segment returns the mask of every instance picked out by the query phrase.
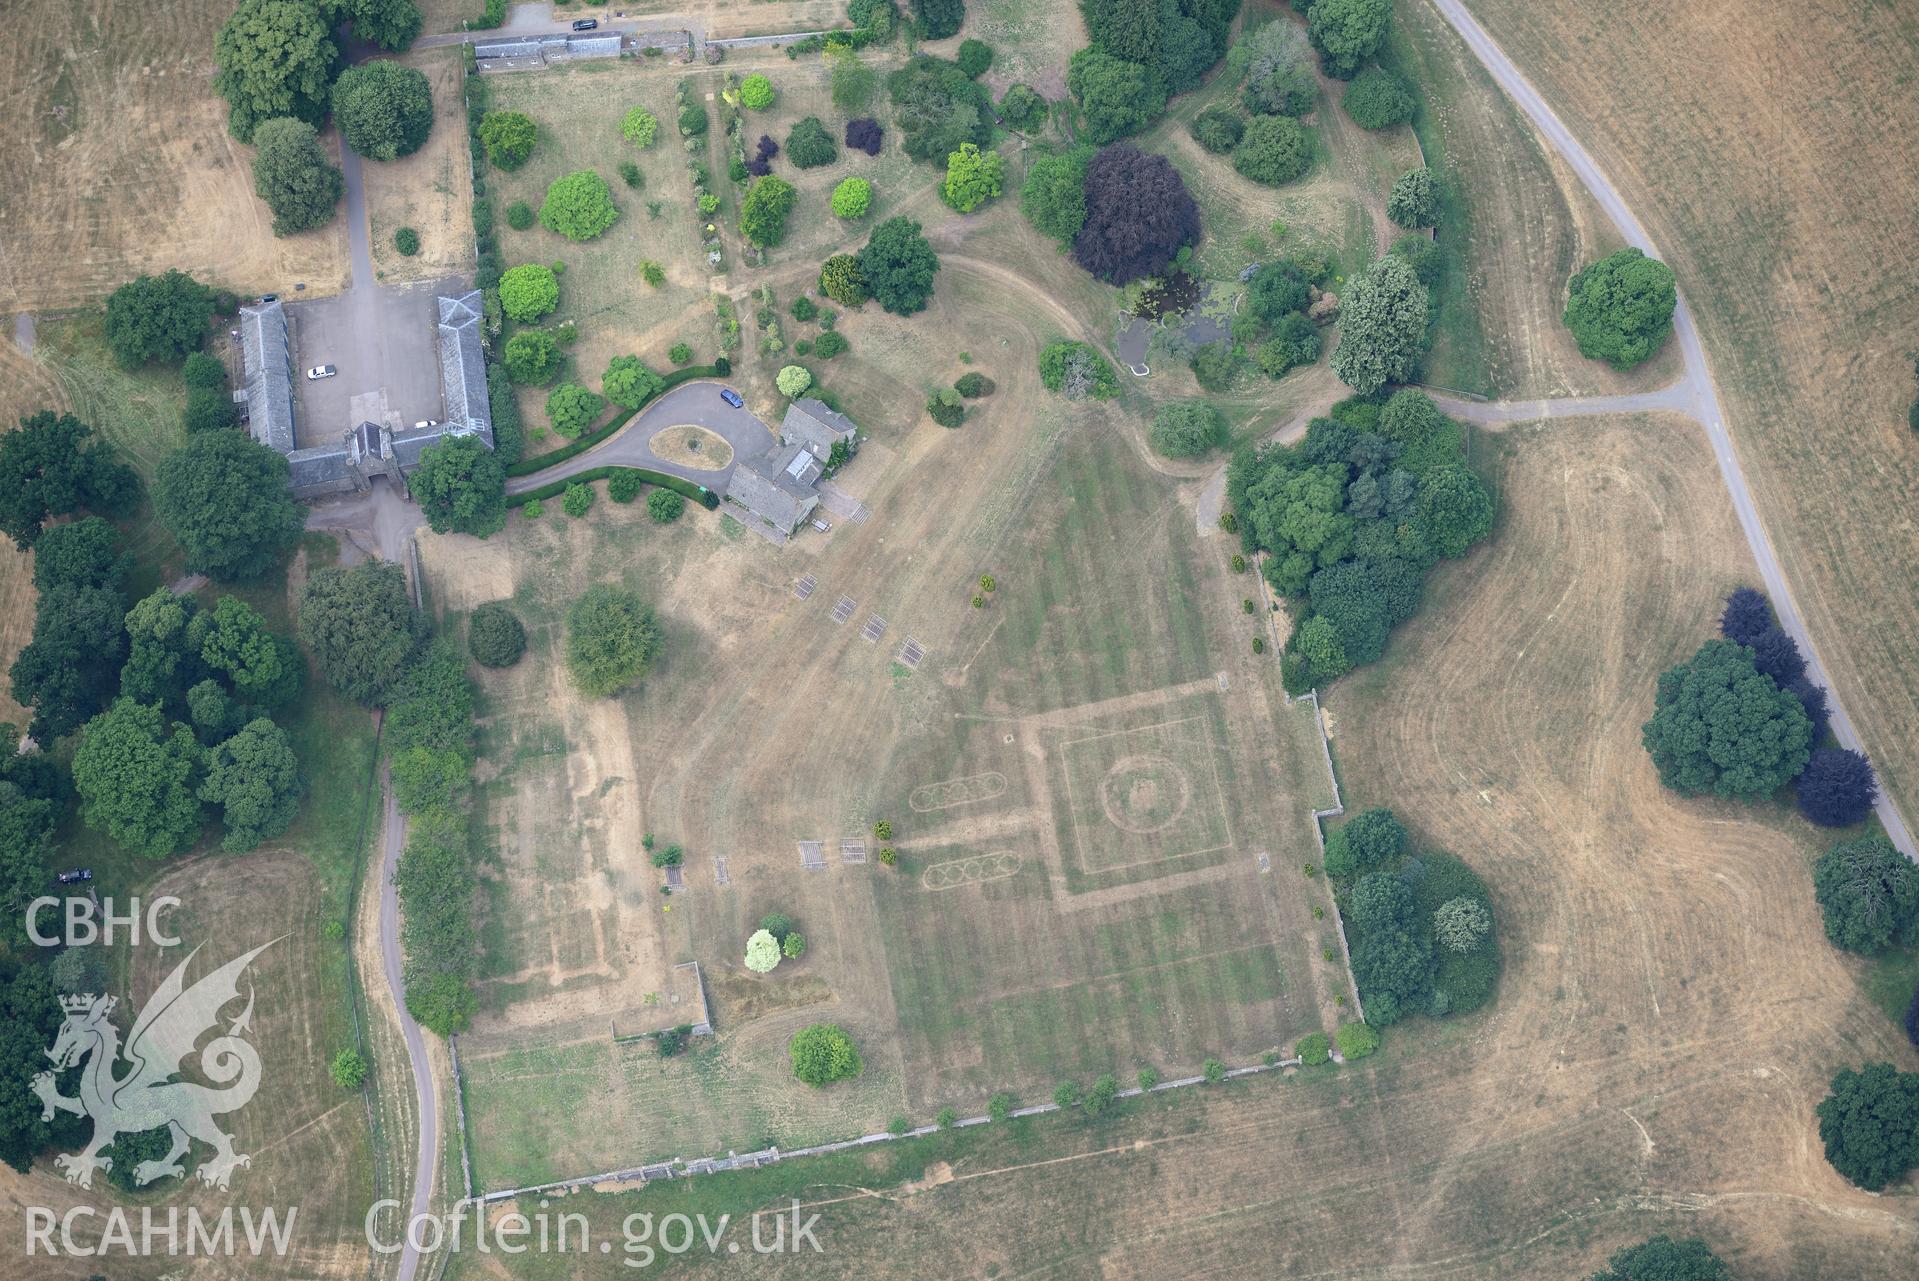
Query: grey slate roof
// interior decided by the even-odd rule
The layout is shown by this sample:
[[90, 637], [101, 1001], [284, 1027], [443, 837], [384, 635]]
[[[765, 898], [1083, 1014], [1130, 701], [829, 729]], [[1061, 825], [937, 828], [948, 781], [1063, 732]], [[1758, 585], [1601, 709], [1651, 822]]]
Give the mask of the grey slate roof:
[[291, 454], [296, 446], [292, 385], [293, 371], [286, 316], [283, 305], [277, 301], [242, 308], [239, 315], [242, 339], [244, 382], [250, 432], [255, 439], [283, 454]]
[[817, 463], [813, 464], [812, 478], [803, 483], [784, 470], [804, 449], [796, 444], [745, 459], [735, 468], [729, 480], [725, 496], [784, 532], [792, 532], [817, 506], [819, 501], [812, 482], [817, 478]]
[[470, 433], [464, 432], [455, 432], [450, 424], [440, 424], [426, 429], [410, 429], [391, 433], [391, 456], [395, 458], [404, 471], [410, 471], [418, 466], [423, 452], [429, 447], [452, 435]]
[[481, 334], [482, 293], [477, 289], [456, 297], [438, 297], [441, 379], [446, 422], [451, 429], [477, 431], [489, 448], [494, 445]]
[[323, 446], [291, 452], [288, 457], [290, 468], [289, 486], [298, 491], [314, 485], [326, 485], [346, 479], [350, 472], [349, 458], [346, 449], [340, 446]]
[[787, 444], [806, 444], [818, 457], [825, 458], [836, 441], [849, 438], [858, 431], [855, 423], [816, 398], [803, 398], [789, 405], [780, 429], [780, 440]]

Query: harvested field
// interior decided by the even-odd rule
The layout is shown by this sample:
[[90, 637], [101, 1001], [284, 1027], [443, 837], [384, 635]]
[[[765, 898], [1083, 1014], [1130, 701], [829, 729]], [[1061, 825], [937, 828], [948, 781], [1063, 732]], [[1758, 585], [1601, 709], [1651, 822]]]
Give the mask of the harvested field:
[[[1433, 843], [1472, 861], [1493, 887], [1508, 959], [1496, 1004], [1465, 1021], [1394, 1029], [1379, 1059], [1125, 1105], [1102, 1120], [1044, 1119], [940, 1135], [922, 1142], [569, 1202], [606, 1234], [628, 1213], [748, 1213], [799, 1197], [821, 1218], [822, 1254], [787, 1263], [793, 1274], [849, 1278], [897, 1268], [897, 1259], [966, 1251], [970, 1274], [1266, 1276], [1521, 1278], [1587, 1276], [1617, 1247], [1659, 1231], [1703, 1235], [1742, 1279], [1901, 1275], [1919, 1236], [1909, 1197], [1873, 1198], [1847, 1185], [1823, 1162], [1811, 1116], [1827, 1076], [1842, 1061], [1914, 1058], [1821, 933], [1805, 870], [1815, 847], [1803, 824], [1776, 811], [1685, 802], [1660, 789], [1637, 741], [1654, 677], [1708, 629], [1717, 593], [1750, 571], [1700, 430], [1678, 419], [1644, 418], [1516, 429], [1482, 456], [1506, 495], [1505, 523], [1494, 542], [1437, 576], [1430, 604], [1387, 661], [1329, 694], [1341, 727], [1337, 748], [1349, 805], [1392, 803]], [[513, 1275], [599, 1276], [595, 1264], [550, 1257]], [[466, 1255], [456, 1276], [504, 1275], [497, 1261]]]
[[1919, 777], [1906, 746], [1919, 739], [1919, 597], [1911, 582], [1919, 541], [1909, 516], [1919, 498], [1918, 443], [1904, 422], [1914, 392], [1912, 352], [1919, 347], [1919, 280], [1900, 268], [1919, 199], [1919, 98], [1910, 89], [1919, 13], [1909, 6], [1766, 3], [1733, 11], [1614, 9], [1497, 0], [1474, 11], [1606, 169], [1671, 263], [1690, 300], [1758, 506], [1828, 668], [1887, 785], [1909, 816], [1919, 804]]
[[0, 167], [12, 177], [0, 195], [0, 222], [10, 228], [0, 250], [0, 312], [64, 308], [99, 299], [134, 274], [179, 267], [236, 292], [289, 291], [297, 281], [325, 294], [344, 287], [348, 271], [344, 222], [285, 239], [272, 236], [270, 212], [252, 193], [251, 150], [228, 135], [226, 103], [210, 91], [215, 34], [231, 8], [195, 0], [156, 0], [151, 4], [77, 7], [46, 0], [21, 0], [7, 9], [14, 36], [0, 54], [0, 96], [12, 126], [0, 138]]

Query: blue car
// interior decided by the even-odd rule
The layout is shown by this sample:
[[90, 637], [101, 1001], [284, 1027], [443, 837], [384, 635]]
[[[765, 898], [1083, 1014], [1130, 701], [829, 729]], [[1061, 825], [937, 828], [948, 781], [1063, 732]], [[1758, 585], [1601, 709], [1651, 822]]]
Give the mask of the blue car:
[[737, 392], [729, 388], [722, 388], [720, 393], [723, 400], [732, 407], [738, 409], [743, 408], [743, 400]]

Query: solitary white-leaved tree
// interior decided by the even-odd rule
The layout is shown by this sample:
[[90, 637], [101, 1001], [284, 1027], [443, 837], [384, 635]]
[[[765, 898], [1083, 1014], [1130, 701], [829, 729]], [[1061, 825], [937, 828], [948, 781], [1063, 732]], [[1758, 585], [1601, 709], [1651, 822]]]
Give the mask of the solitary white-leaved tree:
[[781, 955], [780, 943], [770, 931], [761, 928], [748, 939], [744, 960], [748, 969], [759, 974], [769, 973], [780, 963]]

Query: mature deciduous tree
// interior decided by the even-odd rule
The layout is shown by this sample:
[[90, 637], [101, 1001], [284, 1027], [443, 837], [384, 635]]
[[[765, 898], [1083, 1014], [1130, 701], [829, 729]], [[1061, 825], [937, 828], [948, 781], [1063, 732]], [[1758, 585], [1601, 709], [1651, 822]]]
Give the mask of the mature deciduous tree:
[[252, 166], [255, 193], [274, 214], [273, 232], [277, 236], [291, 235], [329, 223], [344, 190], [342, 172], [333, 165], [319, 144], [314, 126], [302, 120], [285, 117], [264, 121], [255, 131], [253, 140], [257, 150]]
[[548, 381], [560, 370], [561, 358], [557, 343], [551, 334], [543, 330], [523, 330], [510, 337], [504, 347], [502, 362], [507, 377], [512, 383], [522, 385], [539, 385]]
[[855, 1045], [845, 1031], [835, 1024], [822, 1023], [811, 1025], [796, 1033], [788, 1046], [795, 1076], [807, 1084], [818, 1087], [857, 1077], [863, 1069], [862, 1059]]
[[1889, 1063], [1869, 1063], [1859, 1070], [1843, 1069], [1833, 1078], [1828, 1096], [1818, 1105], [1819, 1131], [1829, 1161], [1835, 1169], [1859, 1187], [1876, 1192], [1903, 1178], [1919, 1161], [1919, 1073], [1901, 1073]]
[[1406, 382], [1413, 377], [1428, 347], [1428, 291], [1404, 259], [1388, 255], [1353, 282], [1340, 308], [1341, 340], [1332, 357], [1333, 372], [1362, 395], [1370, 395], [1391, 382]]
[[1363, 128], [1380, 130], [1406, 123], [1413, 118], [1417, 102], [1411, 85], [1394, 73], [1377, 66], [1360, 71], [1342, 94], [1341, 105], [1351, 119]]
[[661, 647], [661, 636], [652, 610], [633, 593], [604, 584], [589, 588], [568, 612], [566, 649], [568, 669], [575, 686], [590, 697], [607, 697], [643, 677]]
[[224, 829], [222, 848], [229, 853], [244, 852], [284, 833], [297, 815], [304, 785], [292, 745], [284, 730], [265, 717], [255, 719], [211, 753], [206, 777], [199, 790], [200, 800], [222, 807]]
[[1919, 931], [1919, 868], [1899, 853], [1883, 835], [1873, 835], [1834, 845], [1814, 864], [1814, 889], [1829, 940], [1848, 951], [1874, 954], [1892, 942], [1909, 943]]
[[1696, 1238], [1675, 1239], [1661, 1233], [1637, 1245], [1617, 1251], [1611, 1256], [1605, 1269], [1592, 1275], [1589, 1281], [1731, 1281], [1732, 1274], [1703, 1241]]
[[788, 218], [797, 200], [797, 192], [793, 185], [778, 176], [769, 174], [754, 181], [741, 203], [740, 222], [741, 233], [751, 243], [760, 247], [771, 247], [781, 242], [785, 236]]
[[603, 390], [608, 400], [625, 408], [636, 409], [664, 389], [665, 379], [631, 354], [612, 358], [603, 377]]
[[1041, 232], [1058, 241], [1063, 247], [1070, 246], [1087, 220], [1085, 182], [1089, 164], [1096, 152], [1091, 146], [1079, 146], [1062, 153], [1045, 156], [1033, 162], [1021, 187], [1020, 196], [1022, 213]]
[[408, 48], [420, 33], [423, 21], [414, 0], [346, 0], [340, 6], [350, 20], [355, 37], [389, 51], [400, 51]]
[[556, 433], [568, 439], [575, 439], [591, 426], [604, 407], [605, 398], [577, 383], [567, 382], [555, 388], [546, 399], [546, 410], [550, 424]]
[[1149, 435], [1150, 441], [1156, 451], [1170, 458], [1191, 458], [1201, 456], [1220, 446], [1226, 438], [1227, 425], [1223, 414], [1209, 402], [1196, 400], [1163, 404], [1157, 412]]
[[524, 324], [536, 323], [557, 308], [559, 293], [558, 279], [552, 269], [544, 264], [528, 263], [515, 266], [502, 274], [498, 285], [501, 307], [507, 317]]
[[285, 456], [239, 432], [202, 432], [160, 462], [154, 493], [155, 512], [185, 550], [187, 568], [222, 581], [249, 581], [267, 572], [300, 541], [306, 514], [288, 492], [289, 467]]
[[1384, 42], [1390, 26], [1392, 13], [1391, 0], [1315, 0], [1308, 15], [1308, 39], [1321, 56], [1322, 69], [1330, 78], [1351, 80]]
[[1675, 279], [1669, 267], [1636, 248], [1625, 248], [1580, 270], [1569, 282], [1569, 298], [1563, 319], [1573, 333], [1582, 354], [1623, 370], [1652, 357], [1670, 334], [1676, 303]]
[[525, 651], [526, 639], [523, 625], [506, 601], [492, 601], [481, 605], [473, 613], [468, 622], [469, 651], [476, 660], [489, 667], [501, 668], [515, 665]]
[[303, 595], [298, 620], [299, 633], [324, 678], [340, 693], [364, 705], [375, 706], [389, 702], [428, 635], [426, 624], [410, 603], [404, 572], [392, 562], [370, 559], [350, 568], [325, 566], [311, 572]]
[[1281, 185], [1301, 177], [1310, 168], [1312, 152], [1306, 132], [1295, 119], [1282, 116], [1256, 116], [1247, 124], [1233, 153], [1234, 168], [1245, 177], [1266, 185]]
[[506, 521], [504, 466], [495, 453], [474, 436], [459, 436], [443, 439], [422, 452], [419, 466], [408, 479], [409, 491], [436, 533], [461, 532], [484, 538], [502, 529]]
[[1143, 131], [1164, 113], [1166, 105], [1166, 85], [1151, 67], [1119, 59], [1095, 47], [1081, 50], [1070, 59], [1067, 78], [1068, 90], [1080, 105], [1088, 139], [1101, 146]]
[[188, 643], [199, 640], [199, 658], [209, 670], [222, 674], [234, 693], [249, 704], [271, 709], [289, 704], [298, 694], [303, 678], [303, 663], [292, 641], [269, 630], [263, 615], [235, 596], [222, 596], [213, 609], [196, 615], [185, 631]]
[[1179, 173], [1164, 156], [1142, 152], [1132, 145], [1123, 143], [1104, 148], [1088, 162], [1085, 181], [1086, 219], [1073, 244], [1074, 259], [1093, 275], [1113, 285], [1165, 272], [1181, 248], [1197, 242], [1200, 234], [1200, 212]]
[[114, 290], [106, 302], [105, 337], [121, 365], [132, 368], [154, 361], [172, 364], [201, 349], [214, 312], [216, 296], [213, 290], [182, 271], [170, 270], [158, 276], [139, 276]]
[[[993, 123], [987, 90], [966, 75], [955, 63], [922, 54], [888, 76], [887, 87], [906, 154], [921, 161], [940, 162], [964, 141], [987, 146], [992, 138]], [[848, 145], [861, 145], [852, 137], [856, 120], [848, 125]], [[877, 134], [872, 139], [877, 150]]]
[[922, 234], [920, 222], [897, 215], [876, 226], [866, 245], [857, 256], [857, 269], [866, 289], [890, 313], [903, 315], [916, 313], [924, 308], [933, 291], [934, 278], [939, 269], [939, 261], [930, 244]]
[[1396, 225], [1411, 229], [1431, 228], [1438, 222], [1440, 209], [1438, 188], [1430, 169], [1423, 167], [1407, 172], [1396, 179], [1389, 193], [1387, 208], [1388, 216]]
[[549, 185], [539, 215], [542, 226], [575, 241], [590, 240], [604, 233], [618, 220], [619, 214], [605, 180], [592, 170], [580, 170], [557, 179]]
[[1837, 747], [1815, 749], [1795, 784], [1796, 795], [1802, 813], [1811, 821], [1822, 826], [1841, 827], [1862, 821], [1872, 809], [1878, 790], [1874, 769], [1863, 754]]
[[362, 157], [388, 162], [416, 151], [425, 143], [434, 121], [430, 84], [422, 72], [394, 61], [377, 60], [354, 65], [341, 74], [333, 89], [332, 102], [334, 121], [345, 144]]
[[831, 164], [838, 159], [838, 148], [830, 133], [817, 116], [805, 116], [797, 122], [789, 133], [786, 143], [786, 154], [795, 167], [803, 170]]
[[118, 593], [130, 566], [132, 557], [121, 549], [117, 531], [111, 523], [99, 517], [90, 516], [46, 530], [34, 544], [33, 580], [37, 590], [44, 593], [61, 586], [105, 588]]
[[42, 592], [37, 603], [33, 636], [10, 667], [11, 694], [17, 703], [35, 709], [29, 732], [43, 746], [72, 732], [111, 701], [118, 686], [118, 674], [127, 647], [122, 627], [125, 605], [117, 587], [61, 585]]
[[328, 112], [328, 90], [340, 55], [316, 6], [303, 0], [244, 0], [216, 36], [215, 54], [219, 67], [213, 88], [230, 102], [229, 131], [242, 142], [252, 142], [257, 126], [270, 119], [288, 116], [318, 127]]
[[1801, 773], [1809, 756], [1810, 725], [1798, 700], [1755, 669], [1749, 650], [1723, 639], [1707, 642], [1690, 661], [1670, 669], [1659, 678], [1654, 717], [1643, 726], [1642, 737], [1665, 785], [1690, 796], [1709, 792], [1723, 797], [1752, 798], [1767, 794]]
[[73, 775], [84, 821], [125, 847], [148, 858], [163, 858], [190, 848], [200, 832], [203, 814], [195, 791], [205, 768], [205, 754], [186, 724], [167, 722], [159, 708], [122, 698], [86, 724], [73, 760]]

